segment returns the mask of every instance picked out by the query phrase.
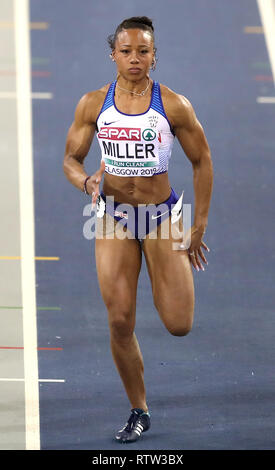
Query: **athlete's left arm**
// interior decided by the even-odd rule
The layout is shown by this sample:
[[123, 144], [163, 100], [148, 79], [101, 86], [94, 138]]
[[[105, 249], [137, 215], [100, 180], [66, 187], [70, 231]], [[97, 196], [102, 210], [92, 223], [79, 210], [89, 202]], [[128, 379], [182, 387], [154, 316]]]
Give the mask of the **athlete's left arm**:
[[[193, 265], [197, 270], [204, 269], [201, 262], [208, 263], [202, 251], [202, 248], [209, 251], [209, 249], [202, 239], [208, 223], [208, 215], [212, 193], [213, 179], [213, 168], [210, 149], [203, 129], [195, 114], [194, 110], [190, 102], [183, 96], [179, 95], [164, 87], [163, 88], [163, 95], [166, 112], [175, 134], [192, 165], [193, 169], [194, 201], [195, 199], [194, 220], [191, 229], [191, 242], [189, 248], [190, 259]], [[189, 236], [187, 236], [187, 241], [189, 240]]]
[[175, 134], [192, 165], [193, 169], [193, 178], [195, 202], [194, 215], [194, 227], [203, 234], [208, 223], [208, 212], [209, 212], [213, 183], [213, 168], [210, 149], [203, 129], [195, 114], [194, 110], [190, 102], [183, 96], [177, 94], [175, 106], [175, 112], [173, 114], [173, 127]]

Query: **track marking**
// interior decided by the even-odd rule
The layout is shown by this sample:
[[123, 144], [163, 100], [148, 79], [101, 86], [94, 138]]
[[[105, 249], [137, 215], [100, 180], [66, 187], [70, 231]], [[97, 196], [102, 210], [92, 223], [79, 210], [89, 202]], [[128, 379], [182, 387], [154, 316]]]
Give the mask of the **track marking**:
[[37, 349], [41, 351], [43, 350], [54, 351], [63, 351], [63, 348], [57, 347], [51, 347], [53, 348], [47, 347], [38, 347]]
[[[49, 28], [50, 24], [47, 22], [28, 22], [28, 29], [41, 30], [46, 30]], [[0, 28], [3, 29], [11, 29], [15, 27], [16, 29], [16, 22], [2, 21], [0, 21]], [[23, 1], [25, 0], [21, 0]]]
[[257, 99], [257, 103], [264, 104], [275, 104], [275, 96], [273, 97], [258, 97]]
[[[45, 92], [35, 92], [30, 94], [30, 97], [33, 99], [49, 100], [53, 99], [53, 94], [51, 93]], [[17, 93], [15, 92], [0, 92], [0, 99], [16, 99], [17, 97]]]
[[[35, 56], [31, 58], [31, 61], [32, 65], [39, 66], [37, 65], [45, 66], [50, 64], [50, 59], [46, 57], [41, 57]], [[12, 60], [8, 57], [2, 57], [1, 60], [1, 65], [7, 67], [14, 67], [14, 60]]]
[[275, 86], [275, 5], [273, 0], [257, 0], [260, 15], [264, 31], [266, 44], [272, 69], [274, 84]]
[[251, 64], [251, 67], [254, 69], [258, 69], [271, 70], [271, 67], [269, 62], [255, 62]]
[[[47, 78], [51, 76], [51, 72], [44, 70], [33, 70], [31, 74], [33, 78], [34, 77]], [[16, 75], [16, 71], [14, 70], [2, 70], [4, 69], [0, 70], [0, 76], [14, 76]]]
[[[23, 378], [0, 378], [0, 382], [23, 382], [26, 380]], [[66, 382], [65, 379], [39, 379], [38, 382], [42, 382], [59, 383], [64, 383]]]
[[24, 307], [10, 306], [0, 306], [0, 309], [21, 309]]
[[271, 75], [257, 75], [253, 78], [257, 81], [268, 82], [272, 82], [273, 80], [273, 76]]
[[[47, 260], [51, 261], [60, 260], [60, 258], [58, 257], [44, 257], [38, 256], [33, 258], [36, 260]], [[0, 260], [19, 260], [23, 258], [20, 256], [0, 256]]]
[[43, 310], [56, 311], [60, 311], [62, 310], [61, 307], [37, 307], [38, 310]]
[[47, 22], [30, 22], [29, 27], [31, 28], [29, 29], [38, 30], [47, 30], [50, 26], [51, 25]]
[[29, 0], [14, 0], [14, 25], [15, 39], [16, 73], [17, 123], [17, 131], [19, 178], [20, 227], [21, 270], [23, 317], [25, 399], [25, 426], [26, 450], [40, 450], [40, 426], [39, 403], [38, 368], [37, 335], [36, 310], [35, 252], [34, 202], [33, 173], [32, 124], [31, 66], [30, 26], [30, 9]]
[[39, 379], [39, 382], [45, 382], [64, 383], [66, 382], [65, 379]]
[[245, 27], [244, 28], [244, 33], [249, 34], [264, 34], [264, 31], [262, 26], [247, 26]]
[[[23, 346], [0, 346], [0, 350], [22, 350], [27, 349]], [[47, 347], [37, 347], [37, 351], [45, 350], [52, 351], [63, 351], [63, 348], [57, 347], [51, 347], [53, 348]]]
[[31, 61], [33, 65], [49, 65], [50, 61], [50, 59], [45, 57], [32, 57], [32, 60]]
[[[62, 310], [61, 307], [37, 307], [37, 310], [57, 311], [61, 311]], [[0, 306], [0, 309], [21, 309], [24, 307], [20, 306]]]
[[37, 70], [33, 70], [32, 72], [32, 76], [35, 77], [39, 77], [43, 78], [44, 77], [46, 78], [51, 76], [51, 72], [49, 71]]
[[52, 93], [44, 92], [46, 93], [42, 92], [35, 92], [31, 94], [31, 98], [34, 99], [49, 100], [53, 99], [53, 95]]

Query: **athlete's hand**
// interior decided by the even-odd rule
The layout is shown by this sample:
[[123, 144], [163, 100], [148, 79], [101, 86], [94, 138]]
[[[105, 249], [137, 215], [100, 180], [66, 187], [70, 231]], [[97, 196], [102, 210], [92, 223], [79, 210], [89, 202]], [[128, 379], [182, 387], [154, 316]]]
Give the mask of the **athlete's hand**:
[[98, 195], [99, 197], [100, 191], [99, 186], [105, 171], [105, 163], [102, 159], [101, 162], [100, 169], [96, 171], [88, 180], [86, 185], [88, 193], [91, 195], [92, 199], [92, 207], [93, 209], [96, 203]]
[[194, 226], [192, 226], [191, 231], [191, 241], [190, 245], [188, 249], [189, 257], [192, 264], [197, 271], [201, 270], [205, 271], [202, 261], [207, 265], [208, 263], [206, 259], [202, 250], [202, 247], [205, 251], [209, 252], [210, 251], [208, 247], [202, 239], [205, 232], [206, 231], [200, 230]]

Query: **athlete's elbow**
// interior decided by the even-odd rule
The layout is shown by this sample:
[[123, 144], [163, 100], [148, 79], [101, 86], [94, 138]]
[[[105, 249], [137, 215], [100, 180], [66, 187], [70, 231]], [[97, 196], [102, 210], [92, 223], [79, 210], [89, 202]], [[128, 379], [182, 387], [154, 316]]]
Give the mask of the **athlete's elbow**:
[[194, 169], [198, 169], [205, 165], [211, 165], [212, 163], [210, 150], [204, 149], [191, 158], [190, 158], [193, 168]]
[[83, 166], [83, 160], [79, 157], [78, 156], [71, 153], [66, 153], [64, 157], [63, 164], [63, 170], [65, 174], [66, 174], [70, 173], [75, 166], [79, 167], [79, 165]]
[[65, 155], [63, 162], [63, 171], [66, 177], [67, 179], [68, 177], [70, 172], [70, 168], [69, 157], [68, 155]]

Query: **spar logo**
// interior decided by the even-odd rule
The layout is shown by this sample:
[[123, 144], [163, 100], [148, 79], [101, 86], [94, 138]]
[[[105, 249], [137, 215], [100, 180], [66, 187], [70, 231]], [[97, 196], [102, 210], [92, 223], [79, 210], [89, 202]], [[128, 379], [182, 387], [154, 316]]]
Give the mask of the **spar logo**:
[[152, 129], [145, 129], [142, 134], [143, 139], [146, 141], [151, 141], [155, 139], [156, 135], [155, 131]]
[[98, 135], [99, 138], [118, 141], [140, 141], [141, 139], [141, 129], [139, 128], [128, 128], [108, 127], [102, 127], [99, 132]]

